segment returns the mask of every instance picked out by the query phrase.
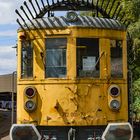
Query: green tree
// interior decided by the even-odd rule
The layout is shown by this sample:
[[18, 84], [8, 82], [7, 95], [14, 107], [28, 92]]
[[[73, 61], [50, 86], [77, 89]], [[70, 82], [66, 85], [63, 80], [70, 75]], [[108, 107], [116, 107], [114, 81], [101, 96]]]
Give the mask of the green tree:
[[133, 83], [133, 90], [132, 90], [134, 94], [133, 93], [134, 100], [133, 109], [135, 113], [135, 116], [134, 116], [136, 120], [140, 120], [140, 79], [139, 79]]
[[131, 22], [128, 28], [128, 31], [132, 39], [133, 43], [132, 45], [133, 45], [129, 51], [128, 49], [129, 54], [131, 54], [132, 55], [128, 58], [132, 57], [131, 62], [130, 64], [129, 62], [129, 68], [133, 73], [133, 89], [132, 91], [134, 99], [134, 103], [133, 105], [134, 111], [136, 115], [136, 119], [139, 119], [140, 121], [140, 0], [125, 0], [123, 1], [125, 6], [124, 6], [126, 10], [127, 20], [131, 21]]

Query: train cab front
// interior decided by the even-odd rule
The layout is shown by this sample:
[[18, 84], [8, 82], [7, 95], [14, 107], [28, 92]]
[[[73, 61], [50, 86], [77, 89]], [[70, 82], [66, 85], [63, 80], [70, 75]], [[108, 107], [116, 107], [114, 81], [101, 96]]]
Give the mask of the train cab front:
[[[70, 10], [65, 16], [57, 17], [51, 17], [34, 19], [25, 27], [23, 26], [18, 32], [18, 63], [17, 82], [18, 86], [17, 91], [17, 124], [12, 126], [10, 134], [12, 140], [63, 140], [111, 140], [117, 140], [117, 136], [124, 140], [132, 140], [132, 131], [130, 124], [126, 123], [128, 120], [128, 103], [127, 80], [127, 66], [126, 31], [123, 25], [117, 21], [112, 19], [107, 19], [88, 16], [82, 16]], [[117, 122], [117, 125], [109, 125], [111, 124]], [[106, 131], [107, 124], [108, 126]]]

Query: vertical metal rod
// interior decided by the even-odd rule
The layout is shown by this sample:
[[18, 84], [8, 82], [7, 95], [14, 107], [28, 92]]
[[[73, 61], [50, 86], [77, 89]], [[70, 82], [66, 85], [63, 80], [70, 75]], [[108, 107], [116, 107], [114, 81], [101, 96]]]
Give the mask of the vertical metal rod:
[[122, 6], [120, 6], [120, 7], [117, 14], [116, 15], [115, 19], [117, 20], [122, 9]]
[[111, 12], [115, 2], [115, 0], [113, 0], [112, 4], [108, 13], [109, 16]]
[[[131, 113], [132, 117], [131, 115], [132, 118], [134, 113], [133, 102], [133, 97], [132, 90], [133, 84], [132, 86], [133, 80], [133, 74], [131, 70], [128, 71], [128, 72], [130, 75], [130, 101], [131, 103], [130, 102], [131, 106], [132, 111], [131, 109], [132, 113], [131, 111], [132, 115]], [[133, 119], [131, 119], [131, 122], [133, 128]], [[128, 98], [129, 98], [129, 97], [128, 96]], [[130, 107], [129, 106], [129, 108], [130, 108]]]
[[126, 18], [123, 22], [124, 25], [127, 21]]
[[25, 30], [23, 26], [20, 22], [18, 18], [16, 21], [25, 32]]
[[96, 7], [98, 6], [99, 0], [97, 0]]
[[52, 0], [52, 4], [54, 4], [54, 0]]
[[[16, 11], [15, 9], [15, 11], [22, 20], [27, 28], [29, 29], [27, 30], [30, 30], [24, 19], [20, 14], [17, 9]], [[18, 23], [18, 20], [17, 21]]]
[[[131, 71], [131, 93], [132, 99], [131, 97], [132, 110], [132, 117], [134, 112], [133, 103], [133, 98], [132, 89], [133, 77], [133, 73]], [[132, 120], [131, 124], [132, 122], [132, 128], [133, 126], [133, 118]]]
[[27, 4], [25, 0], [24, 4], [29, 12], [32, 18], [34, 19], [34, 17], [32, 13]]
[[49, 1], [50, 0], [46, 0], [48, 6], [50, 6]]
[[15, 81], [15, 76], [16, 72], [15, 70], [12, 74], [12, 108], [11, 121], [11, 126], [14, 122], [14, 95]]
[[59, 4], [59, 2], [61, 1], [57, 0], [57, 4]]
[[95, 14], [94, 10], [95, 8], [94, 1], [92, 0], [91, 6], [93, 7], [92, 11], [92, 15], [94, 18]]
[[110, 1], [111, 0], [108, 0], [107, 4], [105, 8], [105, 13], [109, 5]]
[[[94, 7], [94, 3], [93, 0], [92, 1], [92, 8], [93, 6]], [[93, 9], [94, 9], [94, 8], [93, 8]]]
[[18, 13], [18, 15], [22, 20], [25, 24], [25, 20], [24, 19], [20, 14], [17, 9], [15, 11], [17, 15]]
[[45, 7], [45, 5], [43, 0], [41, 0], [41, 2], [43, 6], [44, 9]]
[[37, 0], [35, 0], [37, 6], [40, 12], [41, 12], [41, 9]]
[[48, 11], [48, 17], [50, 17], [50, 11]]
[[116, 7], [112, 16], [113, 19], [117, 11], [120, 4], [120, 2], [118, 2]]
[[96, 7], [97, 13], [96, 14], [98, 18], [98, 8], [99, 0], [97, 0]]
[[27, 18], [29, 20], [30, 20], [29, 16], [28, 16], [23, 7], [22, 5], [20, 8], [23, 12]]
[[34, 11], [37, 16], [37, 12], [32, 2], [32, 0], [29, 0], [30, 4], [31, 4]]
[[122, 21], [123, 17], [124, 19], [125, 13], [126, 12], [123, 12], [122, 15], [119, 20]]
[[106, 0], [102, 0], [101, 6], [101, 10], [104, 4], [104, 1]]
[[89, 4], [89, 0], [87, 0], [87, 7]]
[[70, 139], [75, 140], [76, 137], [75, 136], [76, 130], [72, 128], [70, 128], [68, 132], [68, 140], [72, 140]]
[[94, 130], [94, 139], [96, 140], [96, 132]]
[[20, 8], [23, 12], [27, 18], [35, 28], [36, 28], [36, 27], [30, 19], [26, 12], [25, 11], [22, 5]]

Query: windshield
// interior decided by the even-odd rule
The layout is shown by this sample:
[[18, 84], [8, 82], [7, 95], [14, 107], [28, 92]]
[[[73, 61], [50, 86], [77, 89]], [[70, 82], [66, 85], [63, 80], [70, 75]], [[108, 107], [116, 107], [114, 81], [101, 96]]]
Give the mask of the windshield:
[[21, 63], [22, 61], [21, 66], [21, 77], [23, 78], [32, 77], [33, 75], [33, 48], [30, 41], [28, 41], [24, 40], [23, 42], [22, 40], [22, 47], [21, 51], [22, 49], [21, 54]]
[[47, 38], [46, 41], [46, 77], [65, 77], [66, 75], [66, 53], [67, 39], [65, 38]]
[[100, 67], [99, 66], [99, 39], [95, 38], [77, 38], [76, 42], [77, 50], [77, 76], [80, 77], [99, 77], [99, 71]]

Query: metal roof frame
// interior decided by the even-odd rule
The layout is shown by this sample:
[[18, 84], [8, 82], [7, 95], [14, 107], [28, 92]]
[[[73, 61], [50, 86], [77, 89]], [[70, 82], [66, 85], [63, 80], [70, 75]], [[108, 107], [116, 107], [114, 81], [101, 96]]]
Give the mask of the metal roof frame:
[[[37, 1], [39, 0], [34, 0], [36, 2], [34, 4], [32, 0], [27, 0], [23, 2], [23, 6], [20, 6], [20, 12], [16, 9], [15, 11], [25, 25], [27, 25], [26, 21], [24, 17], [25, 16], [30, 22], [33, 19], [41, 18], [48, 14], [48, 18], [49, 17], [53, 15], [51, 13], [54, 11], [67, 11], [71, 10], [78, 11], [90, 11], [94, 13], [95, 13], [95, 17], [97, 17], [101, 16], [104, 18], [114, 19], [119, 21], [127, 26], [129, 25], [129, 23], [125, 18], [125, 14], [122, 10], [122, 5], [121, 7], [120, 2], [115, 1], [117, 0], [110, 1], [112, 0], [108, 0], [106, 3], [105, 0], [97, 0], [95, 3], [94, 0], [50, 0], [52, 1], [46, 0], [40, 0], [40, 2]], [[19, 19], [17, 19], [18, 24], [23, 28], [21, 23]], [[110, 8], [109, 9], [109, 10], [106, 9]], [[33, 10], [34, 14], [32, 12]], [[24, 13], [24, 16], [23, 15]]]

